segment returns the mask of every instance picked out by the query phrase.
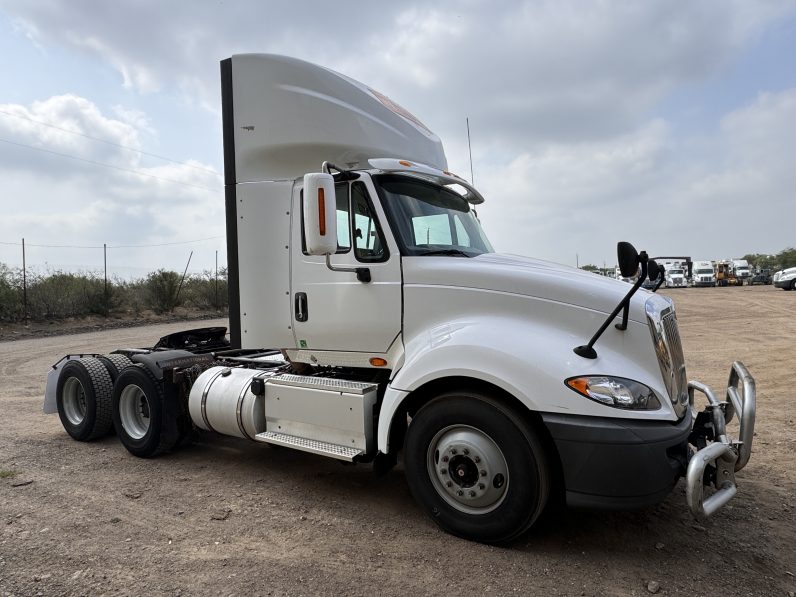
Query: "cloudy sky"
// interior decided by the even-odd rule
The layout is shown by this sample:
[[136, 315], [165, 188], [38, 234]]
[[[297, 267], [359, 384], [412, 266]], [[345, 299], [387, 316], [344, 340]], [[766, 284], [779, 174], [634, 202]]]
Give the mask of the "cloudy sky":
[[231, 1], [224, 2], [139, 0], [0, 0], [0, 262], [21, 265], [20, 238], [27, 239], [29, 264], [49, 268], [94, 269], [102, 266], [102, 249], [90, 248], [108, 243], [109, 269], [122, 275], [140, 275], [159, 266], [181, 270], [193, 249], [192, 270], [213, 268], [216, 250], [225, 264], [219, 61], [237, 52], [266, 52], [290, 55], [321, 64], [368, 84], [407, 108], [443, 139], [451, 170], [470, 177], [465, 120], [470, 117], [475, 182], [488, 201], [478, 212], [496, 249], [572, 264], [615, 262], [615, 241], [629, 240], [652, 255], [689, 255], [696, 259], [734, 257], [750, 252], [775, 253], [796, 242], [796, 3], [775, 0], [657, 1], [501, 1], [350, 3]]

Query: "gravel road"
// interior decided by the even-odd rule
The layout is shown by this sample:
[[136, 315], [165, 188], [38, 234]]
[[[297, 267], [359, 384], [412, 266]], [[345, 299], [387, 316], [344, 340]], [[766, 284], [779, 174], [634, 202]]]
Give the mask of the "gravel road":
[[[91, 443], [72, 442], [56, 417], [41, 414], [46, 369], [65, 353], [151, 345], [159, 336], [187, 327], [181, 323], [0, 343], [0, 477], [0, 500], [0, 595], [569, 595], [793, 596], [796, 588], [796, 448], [792, 383], [796, 361], [796, 293], [763, 287], [673, 290], [691, 379], [700, 379], [722, 392], [732, 360], [741, 358], [758, 381], [757, 430], [751, 463], [739, 474], [739, 496], [709, 521], [695, 522], [687, 512], [682, 482], [662, 505], [641, 511], [614, 513], [572, 511], [551, 507], [531, 532], [509, 547], [492, 547], [461, 540], [439, 531], [412, 501], [400, 466], [382, 478], [374, 478], [368, 465], [345, 466], [324, 458], [209, 434], [183, 451], [146, 461], [130, 456], [113, 436]], [[221, 319], [201, 325], [225, 325]]]

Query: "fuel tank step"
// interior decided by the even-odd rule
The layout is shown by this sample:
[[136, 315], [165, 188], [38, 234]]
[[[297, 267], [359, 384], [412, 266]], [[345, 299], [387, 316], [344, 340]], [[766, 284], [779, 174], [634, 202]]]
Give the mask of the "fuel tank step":
[[365, 452], [356, 448], [301, 437], [280, 433], [267, 431], [258, 434], [254, 437], [258, 441], [283, 446], [340, 460], [351, 462], [358, 456]]
[[274, 377], [269, 380], [270, 384], [323, 390], [356, 394], [364, 394], [377, 389], [377, 385], [372, 383], [343, 380], [334, 378], [302, 376], [290, 374], [283, 374]]

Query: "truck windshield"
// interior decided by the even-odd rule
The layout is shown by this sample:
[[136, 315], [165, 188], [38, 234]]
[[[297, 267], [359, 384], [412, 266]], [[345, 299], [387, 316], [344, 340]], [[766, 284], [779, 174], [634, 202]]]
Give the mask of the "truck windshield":
[[673, 269], [669, 271], [670, 275], [683, 275], [683, 270], [677, 269]]
[[702, 275], [711, 275], [714, 273], [713, 269], [697, 269], [695, 273]]
[[400, 175], [376, 175], [373, 179], [383, 206], [402, 252], [406, 255], [446, 255], [470, 257], [494, 251], [483, 231], [469, 203], [453, 190], [427, 181]]

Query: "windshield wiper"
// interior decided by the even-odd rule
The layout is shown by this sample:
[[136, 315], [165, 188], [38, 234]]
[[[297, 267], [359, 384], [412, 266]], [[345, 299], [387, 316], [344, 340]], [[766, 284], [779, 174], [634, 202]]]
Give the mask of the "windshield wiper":
[[430, 250], [419, 253], [420, 256], [437, 255], [448, 255], [457, 256], [471, 257], [475, 256], [465, 252], [458, 249], [438, 249], [436, 250]]

